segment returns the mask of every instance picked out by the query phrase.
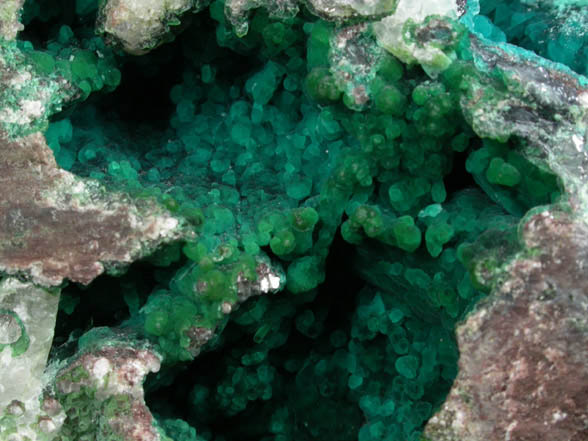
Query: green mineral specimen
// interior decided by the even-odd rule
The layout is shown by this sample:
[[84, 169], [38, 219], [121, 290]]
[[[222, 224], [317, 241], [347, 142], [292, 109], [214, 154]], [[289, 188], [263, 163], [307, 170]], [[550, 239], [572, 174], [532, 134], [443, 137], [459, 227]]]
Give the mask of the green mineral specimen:
[[[553, 213], [551, 226], [565, 218], [583, 225], [588, 208], [586, 139], [588, 115], [585, 38], [580, 31], [587, 17], [578, 1], [555, 5], [490, 0], [462, 2], [312, 0], [303, 4], [293, 0], [168, 0], [70, 0], [55, 3], [27, 0], [22, 9], [24, 30], [16, 40], [20, 3], [11, 1], [0, 7], [0, 177], [5, 190], [0, 198], [0, 270], [6, 277], [0, 287], [0, 349], [6, 362], [0, 365], [0, 435], [42, 441], [250, 441], [397, 441], [420, 441], [427, 422], [441, 407], [457, 376], [461, 349], [455, 337], [456, 327], [493, 300], [511, 271], [522, 275], [547, 246], [528, 231], [538, 210]], [[453, 440], [437, 430], [434, 441]], [[15, 383], [8, 394], [3, 378]], [[582, 363], [568, 372], [586, 372]], [[531, 274], [520, 286], [538, 279]]]

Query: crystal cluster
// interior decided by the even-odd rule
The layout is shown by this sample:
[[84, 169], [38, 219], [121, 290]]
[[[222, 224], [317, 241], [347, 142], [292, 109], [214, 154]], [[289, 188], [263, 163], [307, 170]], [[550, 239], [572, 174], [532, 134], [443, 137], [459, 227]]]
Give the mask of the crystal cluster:
[[331, 441], [584, 440], [588, 435], [588, 328], [583, 268], [587, 259], [588, 155], [587, 11], [580, 1], [316, 0], [66, 0], [62, 2], [5, 0], [0, 11], [0, 263], [0, 441], [258, 441], [327, 440]]

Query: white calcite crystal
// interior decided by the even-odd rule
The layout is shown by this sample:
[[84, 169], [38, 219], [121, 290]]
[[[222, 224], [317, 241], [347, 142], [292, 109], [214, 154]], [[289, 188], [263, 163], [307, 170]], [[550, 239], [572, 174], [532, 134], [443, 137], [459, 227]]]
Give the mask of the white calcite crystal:
[[110, 0], [103, 3], [99, 15], [99, 29], [119, 42], [125, 51], [132, 54], [142, 55], [160, 44], [169, 30], [171, 26], [180, 25], [179, 16], [192, 8], [193, 4], [192, 0]]
[[2, 0], [0, 3], [0, 37], [9, 40], [14, 39], [19, 31], [20, 31], [24, 28], [19, 20], [21, 10], [24, 0]]
[[[2, 381], [0, 385], [0, 408], [4, 408], [14, 400], [27, 403], [35, 398], [41, 392], [41, 376], [46, 364], [53, 337], [59, 298], [59, 293], [46, 290], [29, 283], [23, 283], [13, 278], [8, 278], [0, 282], [0, 331], [7, 331], [0, 336], [0, 377]], [[28, 343], [18, 344], [23, 339], [27, 339]]]
[[426, 71], [434, 76], [436, 72], [444, 69], [451, 63], [452, 59], [438, 47], [432, 44], [419, 45], [416, 41], [406, 38], [406, 24], [411, 22], [416, 24], [423, 23], [427, 17], [435, 16], [446, 17], [456, 19], [458, 15], [458, 3], [454, 0], [436, 0], [432, 1], [422, 0], [399, 0], [395, 12], [379, 21], [374, 23], [373, 28], [379, 44], [403, 62], [408, 64], [417, 63], [421, 64]]
[[[31, 423], [36, 422], [40, 413], [40, 398], [44, 384], [42, 380], [53, 338], [59, 299], [59, 292], [55, 290], [47, 290], [36, 286], [31, 283], [24, 283], [12, 278], [6, 278], [0, 284], [0, 429], [0, 439], [4, 440], [37, 439], [37, 431], [31, 428]], [[17, 432], [8, 438], [9, 424], [17, 426]], [[61, 422], [58, 420], [45, 423], [46, 428], [56, 427]]]
[[397, 4], [397, 0], [310, 0], [308, 3], [311, 9], [318, 15], [327, 19], [341, 19], [355, 17], [365, 17], [370, 18], [385, 15], [393, 12]]

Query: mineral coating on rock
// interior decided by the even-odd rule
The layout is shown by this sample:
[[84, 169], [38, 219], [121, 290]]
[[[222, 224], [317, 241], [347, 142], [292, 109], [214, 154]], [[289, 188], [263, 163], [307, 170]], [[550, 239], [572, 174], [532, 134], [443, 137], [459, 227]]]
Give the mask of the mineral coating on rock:
[[142, 384], [146, 375], [151, 372], [157, 372], [160, 367], [160, 358], [150, 350], [103, 341], [104, 347], [84, 351], [56, 373], [54, 386], [43, 397], [44, 406], [53, 405], [56, 409], [60, 407], [58, 415], [62, 412], [67, 415], [61, 428], [56, 422], [54, 429], [57, 441], [79, 439], [96, 436], [105, 440], [129, 440], [154, 441], [159, 440], [159, 434], [153, 422], [153, 417], [145, 404]]
[[0, 385], [0, 409], [4, 409], [15, 400], [21, 402], [29, 412], [39, 407], [35, 400], [40, 393], [43, 385], [41, 379], [47, 360], [53, 337], [59, 299], [59, 291], [51, 291], [37, 287], [29, 283], [23, 283], [13, 278], [6, 278], [0, 282], [0, 370], [2, 381]]
[[64, 78], [55, 74], [47, 75], [39, 71], [30, 58], [21, 52], [14, 41], [7, 41], [0, 38], [0, 98], [2, 105], [0, 112], [0, 130], [2, 136], [17, 137], [24, 136], [45, 129], [50, 115], [61, 110], [64, 103], [69, 102], [79, 95], [77, 88], [73, 86]]
[[[447, 67], [451, 62], [453, 56], [444, 52], [438, 44], [425, 44], [427, 39], [435, 40], [435, 34], [426, 37], [423, 43], [406, 37], [406, 25], [410, 19], [411, 23], [422, 24], [428, 16], [456, 19], [458, 15], [458, 3], [454, 0], [444, 0], [428, 2], [420, 1], [400, 0], [394, 13], [373, 24], [375, 35], [380, 45], [402, 61], [406, 63], [413, 63], [417, 62], [422, 65], [424, 69], [433, 74]], [[438, 34], [446, 39], [447, 35], [442, 32]], [[448, 28], [449, 35], [455, 30]]]

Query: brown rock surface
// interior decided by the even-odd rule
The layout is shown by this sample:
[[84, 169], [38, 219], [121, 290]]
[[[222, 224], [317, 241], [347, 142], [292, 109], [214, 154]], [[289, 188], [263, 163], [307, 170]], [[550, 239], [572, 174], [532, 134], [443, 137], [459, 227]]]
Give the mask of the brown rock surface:
[[86, 284], [110, 267], [127, 264], [149, 252], [162, 243], [176, 239], [181, 235], [179, 221], [161, 208], [153, 200], [134, 200], [120, 193], [108, 192], [96, 182], [79, 178], [59, 168], [43, 136], [37, 133], [13, 142], [0, 135], [0, 256], [0, 271], [11, 274], [24, 274], [37, 283], [45, 285], [59, 285], [65, 278]]
[[429, 422], [425, 430], [427, 437], [435, 441], [505, 441], [588, 441], [588, 280], [584, 271], [588, 260], [588, 228], [583, 222], [571, 220], [567, 214], [545, 212], [529, 218], [521, 234], [529, 250], [509, 266], [506, 279], [489, 298], [479, 306], [457, 330], [460, 353], [459, 374], [443, 407]]

